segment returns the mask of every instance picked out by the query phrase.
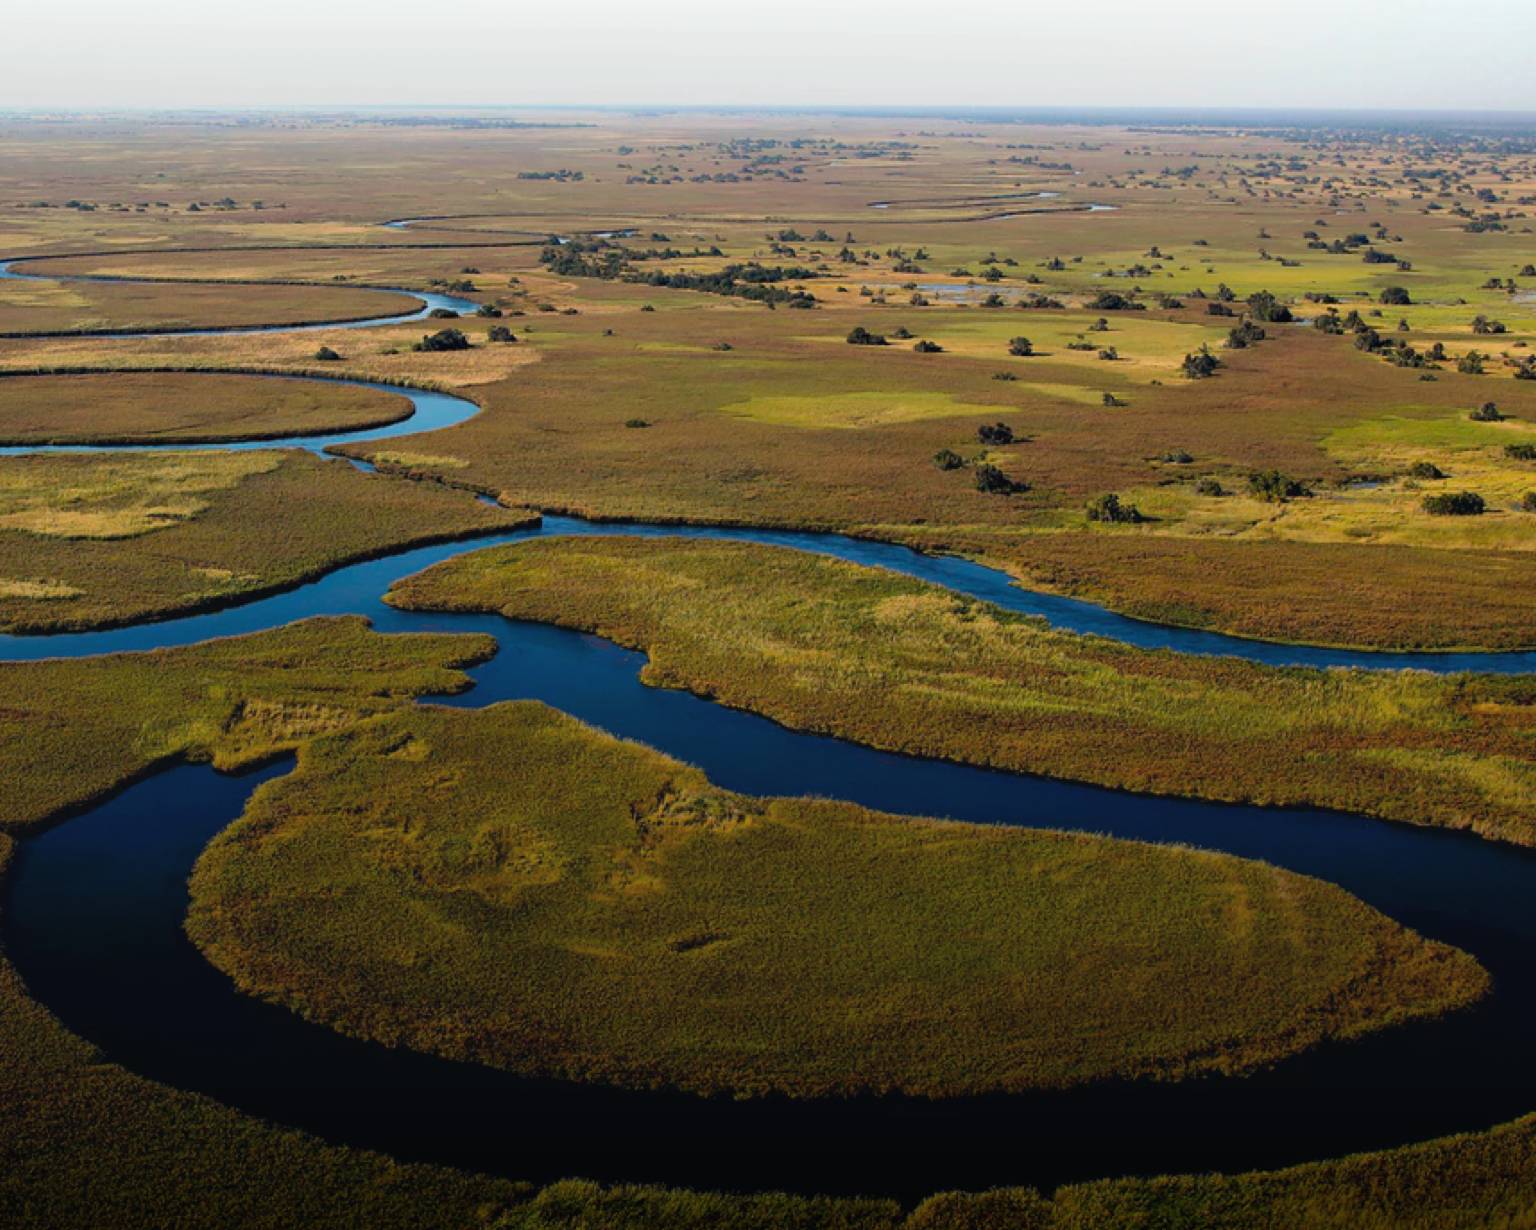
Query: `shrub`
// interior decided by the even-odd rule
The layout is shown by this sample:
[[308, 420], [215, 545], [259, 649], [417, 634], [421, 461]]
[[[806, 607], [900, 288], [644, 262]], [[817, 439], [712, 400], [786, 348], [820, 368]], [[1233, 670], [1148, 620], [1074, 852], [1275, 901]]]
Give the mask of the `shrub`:
[[1266, 338], [1266, 332], [1262, 327], [1250, 320], [1244, 320], [1237, 326], [1231, 329], [1224, 344], [1227, 348], [1236, 349], [1242, 349], [1247, 348]]
[[882, 335], [872, 333], [863, 326], [855, 326], [846, 337], [847, 344], [856, 345], [883, 346], [888, 344], [887, 339]]
[[975, 472], [975, 486], [978, 491], [991, 494], [1011, 494], [1029, 489], [1027, 484], [1011, 479], [995, 466], [988, 464], [977, 465]]
[[1524, 461], [1536, 461], [1536, 444], [1530, 443], [1518, 443], [1504, 446], [1504, 453], [1509, 459]]
[[1123, 504], [1116, 493], [1107, 493], [1090, 500], [1086, 507], [1086, 514], [1089, 521], [1107, 523], [1139, 523], [1145, 520], [1135, 505]]
[[1172, 464], [1191, 464], [1195, 458], [1188, 452], [1179, 448], [1179, 450], [1170, 450], [1161, 455], [1160, 461]]
[[624, 427], [632, 429], [647, 428], [651, 425], [649, 421], [641, 418], [631, 418], [625, 421]]
[[518, 339], [511, 329], [503, 325], [495, 325], [490, 328], [487, 335], [489, 341], [503, 343], [515, 343]]
[[1250, 314], [1255, 321], [1270, 323], [1287, 323], [1293, 319], [1290, 309], [1279, 301], [1273, 294], [1267, 291], [1260, 291], [1248, 297], [1247, 302]]
[[991, 378], [996, 381], [1013, 382], [1017, 381], [1018, 377], [1015, 373], [1006, 371], [994, 372]]
[[1479, 515], [1485, 511], [1485, 502], [1481, 496], [1471, 492], [1444, 493], [1426, 496], [1423, 501], [1423, 509], [1431, 515], [1442, 516], [1456, 516]]
[[1219, 497], [1225, 494], [1225, 490], [1217, 479], [1209, 475], [1198, 480], [1195, 487], [1197, 495], [1212, 497]]
[[475, 312], [476, 316], [482, 318], [500, 318], [503, 314], [501, 309], [492, 305], [481, 305]]
[[1474, 350], [1470, 350], [1457, 360], [1457, 371], [1463, 374], [1469, 374], [1480, 375], [1484, 373], [1484, 356]]
[[1108, 392], [1102, 393], [1102, 405], [1107, 408], [1120, 408], [1125, 407], [1128, 403], [1120, 399], [1115, 394]]
[[977, 438], [982, 444], [991, 445], [1004, 445], [1012, 443], [1015, 437], [1011, 427], [1005, 423], [1000, 421], [994, 424], [981, 426], [977, 430]]
[[1446, 475], [1434, 463], [1426, 461], [1417, 461], [1410, 466], [1408, 472], [1409, 477], [1416, 479], [1431, 480], [1443, 479]]
[[939, 469], [945, 471], [955, 470], [964, 466], [964, 459], [956, 452], [945, 447], [933, 455], [932, 462]]
[[461, 315], [456, 311], [445, 308], [434, 308], [428, 314], [428, 319], [457, 319]]
[[1379, 302], [1384, 305], [1400, 306], [1411, 305], [1412, 301], [1408, 290], [1400, 286], [1391, 286], [1384, 289], [1379, 296]]
[[1185, 355], [1181, 368], [1183, 375], [1189, 379], [1201, 379], [1211, 377], [1221, 365], [1221, 361], [1206, 348], [1202, 347], [1199, 351]]
[[1502, 421], [1505, 417], [1494, 402], [1489, 401], [1484, 403], [1468, 415], [1472, 421], [1483, 422], [1493, 422]]
[[932, 341], [925, 339], [920, 339], [913, 345], [913, 350], [918, 353], [941, 353], [943, 349], [941, 345]]
[[1522, 496], [1519, 507], [1522, 511], [1536, 513], [1536, 491], [1528, 491]]
[[341, 360], [342, 356], [331, 347], [322, 345], [315, 353], [314, 358], [318, 361], [323, 361], [328, 362]]
[[731, 352], [734, 348], [731, 343], [725, 341], [721, 341], [712, 345], [711, 349], [717, 352]]
[[1132, 298], [1119, 292], [1106, 290], [1101, 292], [1084, 305], [1088, 310], [1144, 310], [1145, 305], [1137, 302]]
[[455, 351], [470, 348], [470, 342], [460, 330], [453, 328], [447, 328], [430, 335], [424, 335], [421, 340], [413, 346], [413, 350], [420, 352]]
[[1008, 353], [1013, 356], [1020, 357], [1030, 357], [1034, 355], [1031, 341], [1026, 337], [1018, 336], [1010, 339], [1008, 346]]
[[1303, 483], [1276, 470], [1250, 472], [1247, 482], [1250, 492], [1262, 499], [1273, 502], [1282, 502], [1289, 499], [1310, 496], [1311, 492]]
[[899, 326], [890, 336], [900, 340], [906, 340], [911, 339], [914, 335], [904, 326]]
[[1110, 346], [1099, 350], [1097, 357], [1103, 361], [1117, 361], [1119, 358], [1117, 347]]

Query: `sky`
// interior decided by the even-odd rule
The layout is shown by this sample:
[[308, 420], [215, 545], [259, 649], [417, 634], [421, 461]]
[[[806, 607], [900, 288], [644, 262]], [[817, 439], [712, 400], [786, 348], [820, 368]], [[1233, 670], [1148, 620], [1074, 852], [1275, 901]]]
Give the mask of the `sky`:
[[25, 16], [8, 22], [6, 68], [0, 75], [0, 109], [309, 107], [465, 105], [614, 106], [1050, 106], [1293, 107], [1536, 111], [1536, 74], [1529, 65], [1531, 0], [1398, 0], [1386, 5], [1350, 0], [1292, 0], [1255, 6], [1239, 0], [925, 0], [628, 0], [405, 0], [58, 0], [24, 6]]

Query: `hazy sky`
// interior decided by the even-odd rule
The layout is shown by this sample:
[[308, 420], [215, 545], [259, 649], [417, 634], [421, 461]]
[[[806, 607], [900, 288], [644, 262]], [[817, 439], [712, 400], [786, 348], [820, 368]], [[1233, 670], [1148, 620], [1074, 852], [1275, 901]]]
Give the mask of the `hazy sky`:
[[1237, 0], [1014, 0], [1010, 4], [964, 0], [629, 0], [407, 0], [56, 0], [24, 4], [8, 24], [0, 107], [279, 106], [370, 104], [685, 104], [1298, 106], [1536, 110], [1536, 73], [1529, 64], [1533, 0], [1401, 0], [1383, 5], [1347, 0], [1290, 0], [1256, 5]]

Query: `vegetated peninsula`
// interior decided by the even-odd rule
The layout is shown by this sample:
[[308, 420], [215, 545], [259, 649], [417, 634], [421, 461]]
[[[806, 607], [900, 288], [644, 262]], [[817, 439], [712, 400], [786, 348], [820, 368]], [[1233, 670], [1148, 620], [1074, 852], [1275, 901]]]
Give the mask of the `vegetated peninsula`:
[[1229, 856], [1079, 835], [892, 817], [840, 802], [751, 798], [716, 789], [700, 772], [637, 744], [622, 742], [533, 701], [472, 712], [429, 706], [388, 715], [303, 747], [295, 773], [259, 789], [243, 818], [210, 845], [193, 872], [189, 935], [244, 988], [352, 1034], [533, 1074], [743, 1096], [776, 1092], [802, 1097], [895, 1091], [932, 1096], [1061, 1087], [1105, 1079], [1242, 1072], [1313, 1044], [1465, 1005], [1486, 991], [1487, 978], [1466, 954], [1419, 938], [1329, 884]]

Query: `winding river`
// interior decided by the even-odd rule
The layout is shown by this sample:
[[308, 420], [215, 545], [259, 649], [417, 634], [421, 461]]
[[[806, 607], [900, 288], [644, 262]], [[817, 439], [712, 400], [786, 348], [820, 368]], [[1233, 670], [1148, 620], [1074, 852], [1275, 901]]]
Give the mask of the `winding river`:
[[[702, 767], [720, 786], [756, 794], [827, 794], [888, 811], [1087, 831], [1224, 850], [1330, 880], [1420, 932], [1471, 951], [1494, 975], [1497, 991], [1486, 1003], [1446, 1020], [1399, 1027], [1358, 1042], [1326, 1045], [1250, 1078], [1112, 1084], [1060, 1094], [930, 1101], [895, 1096], [812, 1104], [777, 1098], [737, 1101], [536, 1081], [345, 1038], [237, 991], [185, 939], [186, 875], [209, 839], [238, 816], [254, 787], [288, 770], [287, 760], [240, 777], [185, 764], [153, 775], [86, 812], [23, 840], [7, 888], [4, 946], [35, 996], [109, 1059], [147, 1076], [337, 1141], [539, 1181], [570, 1175], [704, 1187], [883, 1193], [911, 1199], [941, 1188], [1055, 1183], [1110, 1174], [1266, 1167], [1491, 1125], [1536, 1107], [1536, 1061], [1529, 1040], [1536, 996], [1528, 955], [1536, 938], [1536, 854], [1476, 838], [1314, 810], [1275, 810], [1144, 796], [885, 753], [827, 737], [803, 734], [684, 693], [644, 688], [636, 678], [643, 657], [588, 635], [491, 616], [399, 612], [379, 601], [390, 582], [469, 549], [548, 534], [678, 534], [765, 542], [890, 568], [1080, 631], [1190, 653], [1229, 653], [1273, 664], [1536, 671], [1536, 654], [1379, 654], [1278, 645], [1138, 622], [1081, 602], [1020, 591], [993, 569], [877, 542], [788, 531], [612, 525], [548, 516], [540, 528], [421, 548], [339, 568], [310, 585], [215, 612], [97, 632], [0, 638], [0, 661], [178, 646], [326, 614], [364, 614], [380, 632], [486, 632], [498, 639], [498, 655], [472, 670], [473, 691], [438, 702], [466, 707], [531, 697]], [[405, 422], [370, 431], [206, 447], [307, 448], [450, 427], [478, 411], [465, 399], [406, 390], [417, 412]]]

